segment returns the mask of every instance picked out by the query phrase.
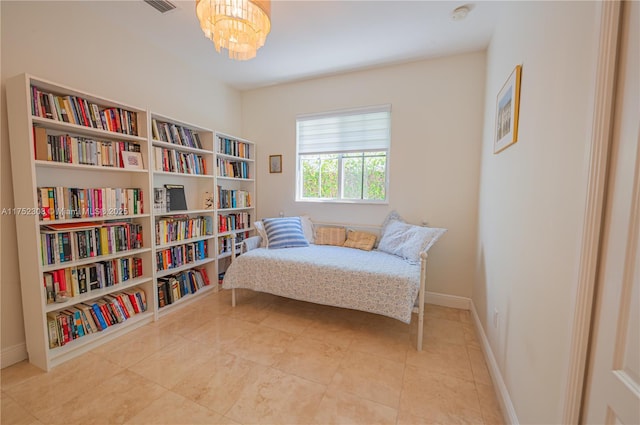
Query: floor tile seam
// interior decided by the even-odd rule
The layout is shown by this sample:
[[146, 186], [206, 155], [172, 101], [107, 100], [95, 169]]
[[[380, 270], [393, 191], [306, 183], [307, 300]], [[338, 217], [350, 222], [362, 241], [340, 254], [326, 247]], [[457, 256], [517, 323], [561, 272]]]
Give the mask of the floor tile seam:
[[130, 372], [145, 380], [154, 385], [156, 385], [160, 387], [166, 391], [172, 391], [172, 389], [178, 384], [175, 384], [171, 386], [167, 386], [164, 384], [151, 379], [143, 375], [132, 369], [128, 368], [124, 369]]
[[305, 327], [300, 333], [295, 333], [279, 328], [265, 324], [262, 323], [266, 318], [257, 325], [263, 327], [273, 330], [276, 330], [289, 333], [296, 337], [302, 335], [306, 329], [308, 329], [309, 326]]
[[[335, 392], [342, 392], [352, 396], [358, 398], [380, 405], [399, 411], [400, 403], [400, 395], [398, 396], [397, 405], [393, 406], [387, 403], [380, 402], [379, 400], [373, 400], [372, 398], [361, 395], [343, 388], [339, 388], [335, 387]], [[327, 385], [327, 393], [329, 390], [330, 385]]]
[[[40, 420], [40, 417], [36, 415], [36, 412], [24, 404], [19, 397], [16, 396], [16, 390], [19, 386], [29, 382], [34, 378], [41, 377], [51, 377], [48, 379], [55, 379], [59, 376], [53, 376], [51, 371], [45, 373], [45, 375], [37, 375], [16, 385], [13, 385], [9, 390], [3, 390], [4, 395], [8, 396], [19, 405], [39, 420]], [[126, 368], [101, 357], [101, 360], [107, 360], [115, 368], [119, 369], [117, 372], [107, 377], [107, 380], [112, 378], [123, 372]], [[81, 390], [89, 390], [94, 387], [97, 383], [89, 381], [81, 384], [79, 386]], [[62, 378], [76, 372], [74, 371], [68, 371], [59, 377]], [[74, 383], [74, 387], [78, 387], [77, 383]], [[89, 353], [85, 353], [82, 355], [86, 355]], [[93, 355], [97, 355], [94, 352]]]
[[[323, 385], [328, 388], [328, 387], [333, 380], [336, 374], [337, 374], [346, 355], [338, 362], [340, 363], [336, 366], [335, 370], [332, 375], [328, 382], [328, 383], [317, 381], [307, 376], [302, 376], [299, 374], [288, 371], [282, 368], [282, 366], [277, 366], [279, 360], [276, 360], [273, 365], [267, 367], [272, 368], [284, 373], [295, 376], [302, 379], [308, 380], [308, 381]], [[284, 355], [285, 353], [281, 354]]]
[[24, 404], [22, 403], [14, 397], [6, 392], [7, 391], [3, 391], [3, 398], [7, 398], [14, 402], [19, 407], [30, 415], [35, 419], [40, 421], [39, 417]]
[[21, 385], [34, 379], [38, 377], [40, 377], [49, 373], [50, 372], [42, 371], [42, 374], [39, 374], [31, 376], [23, 380], [18, 381], [20, 382], [16, 382], [7, 385], [0, 383], [0, 389], [5, 392], [10, 389], [19, 385]]
[[[340, 399], [340, 393], [343, 393], [355, 398], [361, 400], [371, 403], [375, 405], [394, 410], [395, 412], [395, 419], [394, 423], [398, 423], [397, 422], [399, 416], [399, 412], [400, 402], [398, 402], [398, 407], [393, 407], [378, 401], [372, 400], [362, 396], [350, 392], [342, 389], [337, 389], [333, 392], [335, 392], [335, 398]], [[327, 389], [327, 393], [330, 391]], [[323, 398], [324, 400], [324, 395]]]
[[303, 343], [303, 339], [309, 339], [316, 343], [324, 344], [337, 351], [343, 352], [342, 358], [340, 360], [345, 359], [348, 349], [341, 346], [332, 342], [326, 341], [302, 334], [296, 336], [296, 338], [292, 341], [291, 345], [288, 346], [285, 351], [289, 351], [292, 344], [299, 343]]
[[[469, 379], [461, 378], [461, 377], [441, 372], [438, 370], [433, 370], [429, 371], [419, 372], [418, 373], [421, 377], [422, 378], [428, 379], [428, 377], [424, 376], [423, 373], [425, 373], [428, 375], [437, 375], [442, 377], [451, 378], [452, 378], [469, 383], [474, 384], [474, 390], [476, 390], [475, 386], [476, 382], [474, 378], [472, 377]], [[417, 365], [407, 364], [407, 366], [416, 367], [414, 368], [421, 369], [419, 365]]]
[[469, 353], [469, 350], [479, 351], [482, 357], [483, 362], [488, 374], [489, 374], [490, 382], [490, 386], [493, 386], [493, 382], [492, 382], [490, 374], [484, 353], [482, 350], [476, 349], [472, 347], [467, 346], [466, 348], [468, 357], [469, 357], [469, 360], [471, 367], [472, 374], [474, 379], [474, 383], [478, 383], [486, 385], [488, 384], [485, 382], [480, 381], [477, 377], [477, 373], [474, 369], [473, 366], [473, 362], [471, 361], [471, 357]]
[[478, 386], [482, 385], [486, 387], [492, 391], [492, 395], [496, 398], [497, 412], [495, 409], [491, 409], [498, 414], [499, 418], [503, 419], [503, 413], [501, 409], [501, 407], [497, 399], [497, 395], [495, 393], [495, 389], [492, 384], [490, 385], [484, 383], [476, 382], [475, 383], [476, 393], [477, 393], [482, 416], [486, 423], [485, 417], [485, 413], [482, 410], [483, 403], [481, 402], [480, 397], [480, 392]]
[[397, 360], [382, 356], [378, 354], [375, 354], [365, 350], [359, 349], [356, 347], [350, 347], [348, 351], [350, 351], [355, 352], [360, 354], [364, 354], [368, 356], [371, 356], [380, 360], [383, 360], [401, 364], [406, 364], [407, 356], [406, 351], [405, 353], [404, 360], [402, 361]]
[[[210, 411], [223, 417], [226, 417], [226, 412], [228, 412], [231, 408], [232, 407], [227, 408], [224, 414], [219, 411], [210, 407], [199, 400], [195, 400], [185, 395], [178, 392], [173, 389], [167, 391], [171, 392], [171, 393], [181, 397], [194, 403]], [[233, 406], [237, 400], [231, 405], [232, 406]]]

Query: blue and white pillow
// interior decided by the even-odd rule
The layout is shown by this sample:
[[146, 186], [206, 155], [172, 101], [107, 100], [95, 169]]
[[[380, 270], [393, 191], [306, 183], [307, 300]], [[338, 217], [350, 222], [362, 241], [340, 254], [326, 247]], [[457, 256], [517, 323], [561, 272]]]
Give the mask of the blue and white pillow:
[[283, 218], [266, 218], [262, 220], [267, 236], [268, 243], [267, 248], [272, 249], [299, 247], [306, 247], [310, 245], [304, 235], [300, 217], [285, 217]]

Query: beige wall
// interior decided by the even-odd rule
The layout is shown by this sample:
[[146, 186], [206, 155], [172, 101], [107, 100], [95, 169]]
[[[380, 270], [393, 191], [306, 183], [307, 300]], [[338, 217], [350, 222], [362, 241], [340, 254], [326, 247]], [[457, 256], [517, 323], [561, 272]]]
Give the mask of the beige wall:
[[[105, 22], [97, 15], [90, 21], [74, 19], [75, 10], [86, 7], [91, 8], [91, 2], [21, 2], [1, 1], [1, 49], [2, 105], [5, 105], [5, 79], [24, 72], [100, 96], [109, 98], [209, 128], [238, 134], [240, 130], [241, 102], [239, 92], [217, 82], [213, 76], [200, 74], [198, 70], [184, 66], [183, 61], [129, 33], [124, 29]], [[1, 346], [4, 364], [23, 348], [24, 341], [15, 227], [11, 216], [3, 216], [1, 223], [2, 246], [1, 289]], [[13, 206], [13, 199], [6, 112], [3, 107], [0, 148], [1, 176], [1, 200], [3, 208]], [[126, 7], [126, 2], [122, 2], [119, 7]]]
[[[586, 189], [586, 159], [590, 128], [596, 46], [596, 2], [517, 2], [503, 4], [501, 17], [487, 54], [486, 94], [479, 209], [478, 259], [473, 300], [520, 423], [560, 423], [569, 355], [570, 328], [576, 287], [581, 230]], [[497, 155], [493, 154], [496, 95], [516, 64], [523, 65], [518, 142]], [[500, 311], [497, 329], [493, 324], [493, 309]]]
[[[481, 52], [339, 75], [243, 92], [243, 136], [258, 143], [258, 214], [262, 217], [276, 216], [281, 210], [287, 215], [309, 213], [314, 220], [370, 224], [381, 224], [389, 210], [395, 209], [410, 222], [420, 223], [425, 219], [431, 226], [449, 228], [448, 232], [434, 248], [429, 258], [427, 291], [470, 297], [475, 257], [479, 160], [481, 143], [485, 72], [485, 54]], [[295, 202], [296, 115], [380, 104], [392, 104], [389, 205], [320, 204]], [[283, 174], [269, 174], [267, 165], [270, 154], [283, 154]]]

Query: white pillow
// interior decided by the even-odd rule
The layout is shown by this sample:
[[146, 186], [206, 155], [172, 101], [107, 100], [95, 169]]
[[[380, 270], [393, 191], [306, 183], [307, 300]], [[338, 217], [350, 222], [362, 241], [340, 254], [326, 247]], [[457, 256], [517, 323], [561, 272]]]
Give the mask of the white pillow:
[[420, 261], [420, 252], [428, 250], [448, 229], [424, 227], [407, 224], [395, 213], [396, 215], [385, 221], [379, 245], [378, 250], [402, 257], [409, 262], [417, 265]]
[[264, 248], [268, 246], [268, 241], [267, 234], [264, 228], [263, 222], [261, 221], [256, 221], [255, 223], [254, 221], [254, 226], [258, 234], [261, 238], [260, 248]]
[[300, 217], [302, 225], [304, 235], [308, 242], [312, 244], [315, 243], [315, 234], [313, 224], [309, 216], [307, 215], [301, 215]]

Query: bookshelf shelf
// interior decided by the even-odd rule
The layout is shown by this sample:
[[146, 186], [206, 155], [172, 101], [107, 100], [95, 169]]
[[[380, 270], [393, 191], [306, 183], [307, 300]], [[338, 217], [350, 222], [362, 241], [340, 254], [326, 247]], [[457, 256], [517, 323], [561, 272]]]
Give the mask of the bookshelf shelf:
[[158, 249], [163, 249], [171, 247], [185, 244], [199, 241], [204, 240], [209, 240], [214, 238], [216, 236], [212, 235], [205, 235], [207, 236], [203, 236], [194, 238], [185, 239], [168, 243], [166, 244], [162, 244], [156, 245], [157, 250]]
[[191, 178], [195, 178], [208, 179], [213, 180], [214, 176], [206, 174], [192, 174], [176, 172], [158, 171], [153, 171], [154, 176], [155, 175], [167, 175], [167, 176], [183, 178], [186, 177]]
[[182, 215], [205, 214], [210, 214], [214, 212], [214, 210], [210, 209], [195, 209], [191, 210], [184, 210], [165, 212], [158, 212], [153, 214], [156, 218], [160, 217]]
[[97, 341], [104, 340], [104, 342], [121, 335], [153, 320], [154, 316], [153, 312], [149, 308], [144, 312], [131, 317], [124, 322], [113, 325], [102, 331], [84, 336], [73, 341], [63, 346], [54, 348], [50, 350], [50, 356], [52, 363], [52, 367], [71, 359], [68, 358], [71, 354], [75, 358], [75, 352], [84, 348], [91, 348]]
[[115, 167], [91, 165], [79, 164], [73, 164], [53, 161], [35, 160], [34, 163], [36, 167], [43, 168], [47, 168], [71, 170], [96, 171], [105, 172], [135, 173], [148, 174], [148, 170], [144, 169], [130, 169]]
[[153, 146], [182, 151], [192, 153], [203, 155], [211, 154], [211, 151], [186, 146], [178, 145], [168, 142], [153, 139], [152, 142]]
[[114, 259], [126, 257], [139, 255], [146, 252], [151, 252], [151, 248], [139, 248], [141, 249], [136, 249], [121, 251], [115, 254], [91, 257], [79, 260], [58, 263], [56, 264], [46, 265], [42, 266], [42, 271], [45, 272], [57, 270], [61, 268], [66, 268], [79, 266], [93, 263], [101, 261], [108, 261]]
[[221, 153], [216, 153], [217, 157], [220, 158], [229, 160], [234, 161], [254, 162], [255, 162], [255, 160], [250, 158], [246, 158], [232, 155], [229, 155]]
[[39, 220], [39, 226], [46, 226], [52, 224], [66, 224], [73, 223], [96, 222], [132, 219], [149, 217], [151, 214], [137, 214], [135, 215], [110, 215], [90, 217], [78, 218], [73, 219], [51, 220]]
[[237, 229], [224, 232], [218, 233], [218, 236], [223, 236], [234, 235], [234, 234], [252, 231], [255, 229], [252, 227], [248, 227], [250, 228], [242, 229]]
[[136, 278], [107, 287], [89, 291], [89, 292], [73, 297], [65, 303], [58, 303], [46, 304], [45, 310], [48, 312], [53, 312], [65, 309], [77, 304], [87, 302], [104, 297], [106, 295], [127, 290], [148, 282], [152, 280], [152, 276], [145, 276]]
[[44, 118], [36, 116], [31, 117], [33, 124], [53, 130], [64, 132], [69, 132], [80, 135], [113, 140], [118, 140], [143, 143], [147, 143], [147, 138], [139, 136], [132, 135], [99, 129], [75, 124], [62, 121], [58, 121], [48, 118]]
[[228, 251], [223, 251], [225, 252], [220, 253], [217, 257], [219, 260], [231, 257], [232, 256], [232, 252]]
[[218, 213], [227, 213], [231, 212], [240, 211], [252, 210], [255, 208], [252, 206], [248, 207], [244, 207], [228, 208], [222, 208], [217, 210]]
[[211, 283], [210, 285], [200, 288], [196, 293], [188, 294], [175, 301], [171, 304], [166, 305], [160, 308], [159, 307], [158, 315], [161, 317], [169, 313], [173, 312], [175, 308], [182, 307], [199, 298], [217, 290], [217, 285]]
[[217, 179], [220, 180], [238, 181], [253, 182], [256, 180], [252, 179], [240, 178], [221, 176], [217, 176]]
[[182, 266], [165, 270], [161, 270], [156, 272], [156, 276], [157, 278], [179, 273], [179, 272], [195, 268], [198, 268], [208, 264], [214, 261], [214, 258], [206, 258], [206, 259], [193, 262], [186, 264]]

